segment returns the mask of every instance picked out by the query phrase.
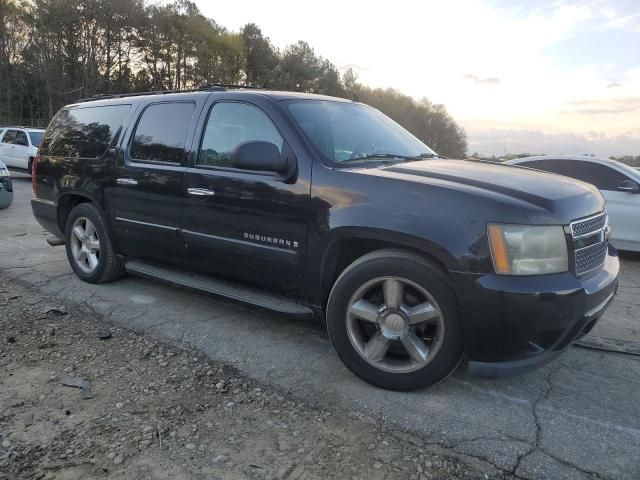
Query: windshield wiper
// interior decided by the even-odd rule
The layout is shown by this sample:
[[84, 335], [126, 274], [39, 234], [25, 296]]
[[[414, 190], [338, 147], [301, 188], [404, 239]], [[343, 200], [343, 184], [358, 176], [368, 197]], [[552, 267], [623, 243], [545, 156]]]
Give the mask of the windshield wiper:
[[362, 162], [368, 162], [372, 160], [378, 160], [383, 163], [397, 163], [393, 160], [416, 161], [431, 158], [439, 158], [435, 153], [424, 153], [416, 156], [410, 156], [392, 153], [374, 153], [365, 155], [355, 158], [341, 161], [339, 164], [350, 164]]

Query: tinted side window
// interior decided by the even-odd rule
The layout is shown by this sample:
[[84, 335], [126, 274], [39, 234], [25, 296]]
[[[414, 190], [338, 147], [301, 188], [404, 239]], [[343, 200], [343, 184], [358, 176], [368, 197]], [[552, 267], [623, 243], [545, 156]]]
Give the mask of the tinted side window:
[[15, 130], [7, 130], [4, 136], [3, 135], [2, 143], [4, 143], [13, 144], [15, 140], [17, 131]]
[[626, 179], [626, 176], [612, 168], [595, 163], [571, 160], [541, 160], [528, 163], [525, 165], [538, 169], [547, 171], [574, 178], [594, 185], [601, 190], [616, 190], [619, 182]]
[[16, 136], [15, 142], [13, 142], [17, 145], [25, 146], [29, 146], [29, 141], [28, 141], [26, 133], [23, 131], [17, 131]]
[[281, 153], [284, 141], [270, 119], [258, 108], [244, 103], [222, 102], [214, 105], [210, 113], [204, 133], [197, 161], [199, 165], [231, 167], [231, 153], [238, 144], [247, 141], [265, 141], [275, 144]]
[[181, 163], [184, 154], [186, 137], [191, 122], [191, 118], [195, 109], [195, 104], [191, 102], [152, 104], [145, 109], [140, 118], [134, 134], [131, 150], [131, 157], [137, 160], [176, 163]]
[[31, 142], [32, 145], [37, 147], [38, 146], [39, 146], [42, 140], [44, 132], [37, 131], [29, 131], [28, 134], [30, 138]]
[[109, 105], [111, 106], [84, 107], [61, 110], [53, 119], [41, 144], [40, 151], [42, 155], [83, 158], [96, 158], [101, 157], [119, 132], [123, 122], [131, 107], [130, 105]]

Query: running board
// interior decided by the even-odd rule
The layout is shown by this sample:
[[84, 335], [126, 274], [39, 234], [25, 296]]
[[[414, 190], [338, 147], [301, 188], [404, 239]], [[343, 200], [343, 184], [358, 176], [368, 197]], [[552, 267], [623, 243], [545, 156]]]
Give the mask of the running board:
[[300, 318], [311, 318], [313, 314], [311, 309], [287, 299], [272, 295], [224, 280], [164, 268], [134, 260], [128, 260], [125, 265], [126, 272], [134, 275], [158, 280], [173, 284], [198, 290], [277, 313]]

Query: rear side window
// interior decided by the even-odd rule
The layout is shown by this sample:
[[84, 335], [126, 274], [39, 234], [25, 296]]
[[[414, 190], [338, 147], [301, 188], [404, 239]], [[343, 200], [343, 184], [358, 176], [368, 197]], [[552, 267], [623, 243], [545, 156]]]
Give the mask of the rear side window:
[[525, 163], [526, 166], [570, 177], [592, 184], [601, 190], [617, 190], [618, 183], [628, 178], [626, 176], [614, 169], [597, 163], [574, 160], [541, 160]]
[[29, 146], [29, 141], [28, 141], [26, 133], [23, 131], [18, 131], [16, 134], [16, 138], [14, 143], [17, 145], [24, 146]]
[[43, 139], [40, 150], [43, 155], [66, 157], [87, 158], [99, 158], [104, 154], [109, 145], [120, 131], [123, 122], [131, 107], [130, 105], [109, 105], [111, 106], [85, 107], [61, 110], [54, 118]]
[[140, 118], [135, 131], [131, 148], [131, 157], [136, 160], [149, 161], [165, 163], [181, 163], [184, 155], [186, 138], [195, 108], [195, 104], [191, 102], [176, 102], [174, 103], [166, 103], [152, 104], [145, 109]]

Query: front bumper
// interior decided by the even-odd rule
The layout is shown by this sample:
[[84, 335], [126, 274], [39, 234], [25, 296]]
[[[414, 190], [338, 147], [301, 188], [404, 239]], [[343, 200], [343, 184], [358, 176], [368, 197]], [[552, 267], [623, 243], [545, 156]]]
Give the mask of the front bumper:
[[473, 375], [496, 377], [512, 376], [534, 369], [554, 359], [576, 340], [589, 331], [604, 312], [614, 297], [618, 284], [619, 262], [616, 249], [610, 245], [606, 260], [601, 270], [579, 278], [570, 273], [521, 277], [516, 276], [456, 274], [454, 280], [463, 318], [469, 373]]

